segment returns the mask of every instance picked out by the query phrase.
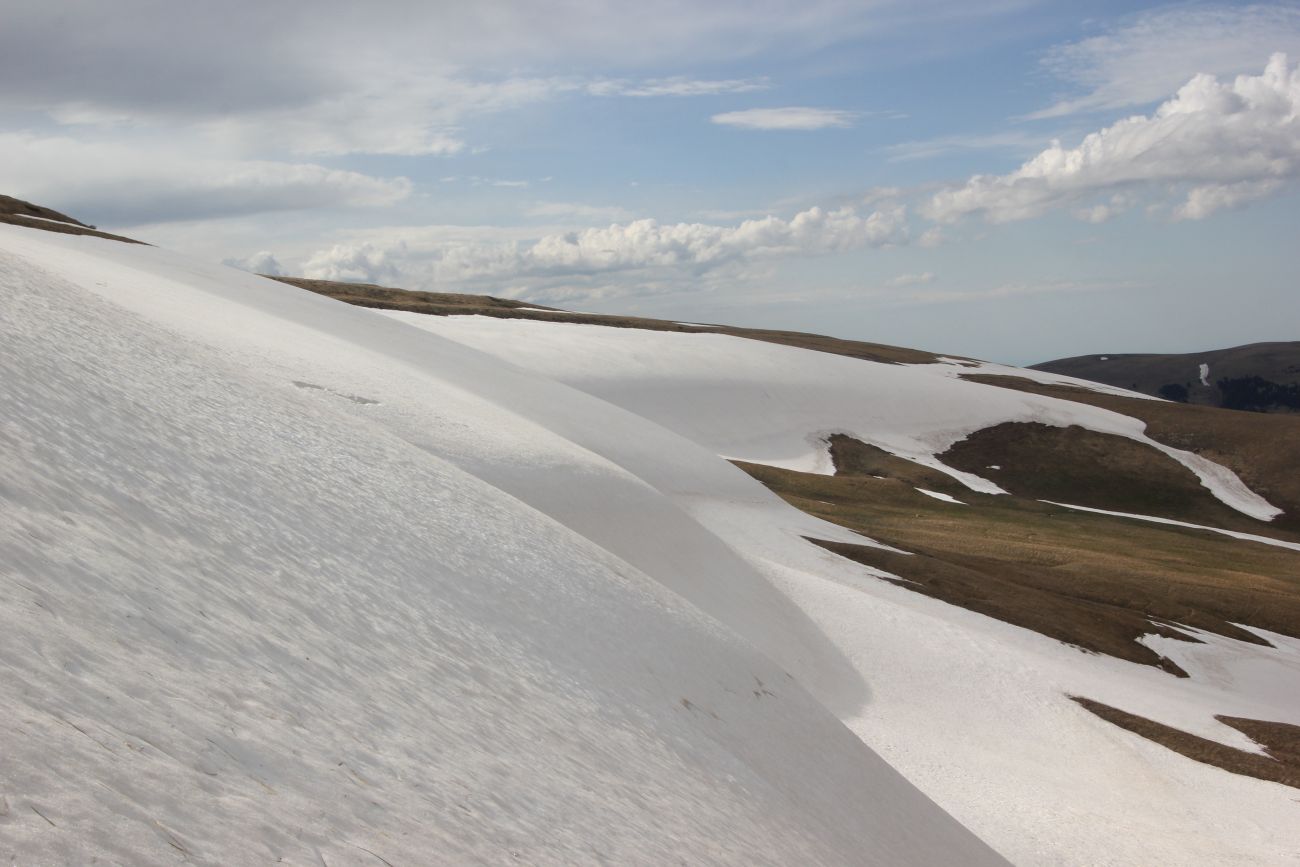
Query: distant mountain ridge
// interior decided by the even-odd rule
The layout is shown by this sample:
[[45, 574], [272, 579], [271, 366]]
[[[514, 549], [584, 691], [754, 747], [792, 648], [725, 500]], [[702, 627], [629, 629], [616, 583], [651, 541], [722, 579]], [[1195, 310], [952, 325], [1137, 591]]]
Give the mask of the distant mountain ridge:
[[1029, 366], [1037, 370], [1071, 376], [1127, 389], [1179, 402], [1258, 412], [1300, 412], [1300, 341], [1264, 342], [1204, 352], [1177, 354], [1129, 354], [1087, 355], [1053, 360]]

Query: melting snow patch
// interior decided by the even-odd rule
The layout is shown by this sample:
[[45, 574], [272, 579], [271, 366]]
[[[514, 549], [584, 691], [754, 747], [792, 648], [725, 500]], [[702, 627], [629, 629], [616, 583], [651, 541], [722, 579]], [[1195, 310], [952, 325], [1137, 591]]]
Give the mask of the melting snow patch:
[[1206, 362], [1199, 364], [1199, 377], [1201, 385], [1208, 387], [1210, 384], [1208, 379], [1209, 373], [1209, 366]]
[[917, 487], [915, 490], [930, 497], [941, 500], [945, 502], [956, 504], [966, 505], [966, 504], [945, 493], [931, 491]]
[[1300, 551], [1300, 544], [1272, 538], [1159, 517], [1112, 511], [1045, 500], [1039, 500], [1044, 503], [1074, 510], [1127, 518], [1174, 526], [1210, 531], [1239, 539], [1258, 542], [1269, 545]]

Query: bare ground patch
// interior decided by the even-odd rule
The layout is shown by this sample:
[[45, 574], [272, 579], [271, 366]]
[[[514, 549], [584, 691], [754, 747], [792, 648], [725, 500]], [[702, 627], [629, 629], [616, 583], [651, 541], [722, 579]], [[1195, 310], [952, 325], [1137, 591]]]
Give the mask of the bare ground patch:
[[[1077, 512], [1015, 496], [991, 496], [960, 489], [927, 469], [845, 438], [832, 450], [842, 474], [825, 476], [737, 462], [746, 471], [797, 508], [913, 554], [899, 554], [869, 546], [813, 541], [837, 554], [907, 579], [899, 586], [1032, 630], [1083, 649], [1179, 673], [1178, 667], [1136, 639], [1152, 633], [1193, 641], [1174, 627], [1180, 623], [1250, 643], [1267, 644], [1255, 634], [1232, 624], [1241, 623], [1300, 637], [1300, 553], [1225, 537], [1210, 532], [1143, 523], [1123, 518]], [[969, 506], [947, 504], [918, 493], [916, 487], [951, 492]]]
[[92, 236], [132, 244], [143, 244], [144, 242], [72, 224], [58, 222], [12, 214], [0, 214], [0, 223], [16, 225], [61, 234]]
[[1069, 400], [1114, 411], [1146, 422], [1146, 435], [1163, 444], [1199, 454], [1234, 471], [1250, 488], [1286, 513], [1267, 524], [1252, 521], [1252, 532], [1263, 532], [1262, 527], [1274, 527], [1295, 533], [1300, 531], [1300, 415], [1254, 413], [1105, 394], [1079, 387], [1044, 384], [1023, 377], [983, 374], [963, 374], [962, 378], [1004, 388]]
[[5, 195], [0, 195], [0, 215], [35, 217], [47, 220], [51, 220], [91, 229], [95, 228], [57, 211], [19, 199]]
[[1096, 432], [1078, 426], [1058, 427], [1032, 422], [1008, 422], [981, 430], [954, 444], [938, 458], [947, 465], [992, 479], [1014, 495], [1137, 514], [1156, 516], [1298, 541], [1300, 537], [1273, 524], [1250, 518], [1218, 500], [1189, 469], [1154, 447], [1121, 436]]
[[1083, 697], [1071, 696], [1074, 701], [1102, 719], [1194, 760], [1238, 774], [1285, 785], [1300, 789], [1300, 726], [1283, 723], [1217, 715], [1217, 720], [1240, 731], [1265, 748], [1269, 755], [1262, 755], [1234, 748]]

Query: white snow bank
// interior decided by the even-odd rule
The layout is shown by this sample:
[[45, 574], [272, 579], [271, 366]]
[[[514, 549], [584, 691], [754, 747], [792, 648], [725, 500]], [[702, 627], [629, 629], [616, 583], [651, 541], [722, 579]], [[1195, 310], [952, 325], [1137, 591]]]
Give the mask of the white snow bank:
[[948, 503], [966, 505], [962, 501], [958, 500], [950, 495], [940, 492], [931, 491], [917, 487], [914, 489], [925, 495]]
[[1006, 493], [992, 481], [945, 466], [935, 456], [971, 433], [1004, 422], [1036, 422], [1063, 427], [1072, 425], [1132, 439], [1157, 449], [1187, 467], [1218, 500], [1254, 518], [1268, 521], [1282, 512], [1251, 491], [1231, 471], [1193, 453], [1166, 446], [1146, 437], [1144, 422], [1098, 407], [961, 380], [954, 374], [964, 369], [954, 364], [904, 365], [884, 364], [725, 335], [614, 329], [597, 325], [535, 322], [476, 316], [445, 318], [398, 311], [375, 312], [453, 339], [529, 369], [539, 371], [671, 429], [723, 456], [808, 472], [833, 472], [825, 441], [831, 433], [845, 433], [893, 454], [948, 474], [979, 493]]
[[[1153, 668], [1086, 654], [1047, 638], [870, 578], [881, 573], [800, 541], [797, 535], [831, 538], [810, 528], [791, 531], [785, 512], [767, 504], [740, 507], [701, 488], [698, 496], [679, 501], [800, 605], [865, 677], [870, 702], [840, 714], [858, 734], [949, 810], [1018, 864], [1277, 863], [1300, 847], [1289, 790], [1204, 766], [1120, 730], [1080, 708], [1065, 696], [1080, 694], [1213, 739], [1240, 746], [1244, 737], [1212, 719], [1218, 713], [1300, 722], [1295, 696], [1259, 700], [1244, 686], [1179, 680]], [[764, 345], [715, 335], [655, 335], [619, 329], [534, 324], [513, 328], [462, 316], [439, 332], [543, 371], [697, 437], [718, 452], [751, 459], [777, 456], [810, 463], [822, 454], [822, 442], [804, 440], [809, 427], [852, 432], [871, 442], [874, 425], [909, 442], [907, 424], [983, 412], [986, 402], [1039, 421], [1055, 402], [913, 370], [779, 347], [769, 356]], [[1140, 422], [1083, 408], [1089, 422], [1140, 433]], [[1246, 652], [1270, 659], [1277, 652], [1251, 644]], [[421, 327], [438, 327], [433, 320], [399, 316]], [[956, 395], [964, 406], [954, 409], [942, 401]]]
[[[1028, 368], [1022, 368], [991, 362], [940, 357], [940, 363], [912, 365], [923, 369], [927, 372], [954, 378], [972, 374], [1012, 376], [1043, 384], [1069, 386], [1095, 392], [1145, 400], [1161, 400], [1150, 395], [1084, 379]], [[1098, 360], [1108, 360], [1105, 356]]]
[[1208, 531], [1244, 540], [1300, 551], [1300, 543], [1296, 543], [1263, 536], [1159, 517], [1105, 510], [1089, 507], [1056, 502], [1042, 499], [1044, 503], [1074, 510], [1120, 517], [1167, 525]]
[[[560, 437], [471, 395], [437, 376], [494, 377], [500, 390], [539, 382], [443, 341], [305, 292], [155, 251], [86, 238], [44, 240], [1, 227], [0, 240], [0, 576], [0, 699], [4, 707], [4, 850], [23, 863], [272, 863], [505, 863], [999, 863], [996, 857], [867, 749], [775, 664], [644, 572], [555, 518], [439, 455], [479, 438], [553, 468], [553, 487], [578, 491], [588, 482], [652, 497], [654, 488]], [[677, 541], [669, 502], [637, 529], [665, 547]], [[684, 558], [682, 583], [710, 584], [709, 571]], [[409, 435], [431, 421], [441, 428], [422, 441]], [[732, 605], [763, 607], [763, 593]]]

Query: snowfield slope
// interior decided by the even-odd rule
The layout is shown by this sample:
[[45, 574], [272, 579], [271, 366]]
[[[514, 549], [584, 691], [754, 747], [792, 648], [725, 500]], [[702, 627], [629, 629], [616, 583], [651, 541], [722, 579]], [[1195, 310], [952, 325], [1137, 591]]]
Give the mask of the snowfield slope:
[[[1, 688], [17, 722], [0, 735], [0, 841], [17, 861], [156, 863], [577, 863], [978, 864], [1283, 864], [1300, 852], [1293, 788], [1197, 761], [1092, 713], [1075, 696], [1268, 763], [1265, 743], [1217, 718], [1300, 724], [1300, 638], [1283, 630], [1210, 619], [1206, 629], [1130, 607], [1140, 645], [1168, 671], [949, 599], [871, 559], [924, 560], [917, 534], [934, 523], [963, 543], [1066, 526], [1080, 548], [1128, 542], [1135, 561], [1188, 550], [1228, 561], [1247, 549], [1239, 579], [1292, 605], [1300, 572], [1288, 511], [1211, 457], [1155, 437], [1134, 414], [964, 378], [1030, 377], [1042, 389], [1082, 389], [1067, 377], [803, 335], [612, 323], [469, 301], [445, 317], [392, 309], [360, 290], [353, 305], [147, 247], [0, 225], [0, 392], [6, 407], [0, 455]], [[1015, 465], [1033, 446], [1038, 468], [1079, 444], [1118, 443], [1178, 482], [1227, 535], [1040, 504]], [[854, 474], [829, 443], [856, 443]], [[1097, 398], [1159, 404], [1098, 385]], [[726, 459], [746, 461], [782, 498]], [[1060, 501], [1120, 512], [1124, 503]], [[1012, 461], [973, 460], [1009, 447]]]
[[[763, 625], [808, 668], [836, 672], [835, 652], [787, 599], [641, 477], [511, 409], [540, 393], [577, 426], [602, 422], [597, 401], [375, 314], [151, 248], [0, 226], [0, 400], [3, 404], [0, 542], [0, 689], [7, 712], [0, 763], [0, 849], [14, 863], [736, 863], [997, 864], [1002, 860], [853, 736], [788, 673], [730, 628], [613, 551], [626, 510], [642, 517], [638, 532], [665, 551], [681, 545], [681, 575], [714, 608], [729, 602], [741, 627]], [[692, 467], [688, 445], [665, 433], [628, 459], [653, 464], [652, 444], [684, 446], [686, 465], [659, 454], [663, 484], [688, 471], [705, 491], [716, 478], [764, 509], [780, 504], [722, 461]], [[501, 456], [492, 482], [459, 465]], [[608, 547], [569, 525], [611, 525]], [[530, 492], [563, 512], [558, 518], [526, 502]], [[855, 694], [831, 676], [824, 688]], [[536, 493], [545, 470], [554, 492]]]

